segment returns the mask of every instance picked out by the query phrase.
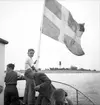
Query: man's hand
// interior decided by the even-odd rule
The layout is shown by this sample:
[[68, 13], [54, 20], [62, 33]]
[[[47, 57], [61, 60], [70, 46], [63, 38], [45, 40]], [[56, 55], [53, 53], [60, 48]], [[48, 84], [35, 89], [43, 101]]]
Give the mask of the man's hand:
[[37, 91], [40, 89], [40, 85], [38, 85], [33, 88]]
[[31, 70], [35, 70], [35, 67], [34, 66], [30, 67], [33, 69]]

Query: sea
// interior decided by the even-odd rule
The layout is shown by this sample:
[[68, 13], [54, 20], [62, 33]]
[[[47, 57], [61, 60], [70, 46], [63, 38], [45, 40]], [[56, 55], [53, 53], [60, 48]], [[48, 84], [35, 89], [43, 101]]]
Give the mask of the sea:
[[[100, 73], [93, 73], [95, 72], [91, 73], [93, 72], [87, 73], [64, 73], [66, 72], [62, 73], [57, 73], [53, 72], [55, 73], [46, 73], [47, 76], [53, 81], [52, 84], [57, 88], [62, 88], [68, 93], [68, 97], [71, 99], [74, 104], [75, 105], [100, 105]], [[23, 97], [25, 88], [25, 80], [20, 80], [22, 81], [18, 81], [18, 85], [17, 85], [19, 93], [19, 96], [22, 97]], [[78, 101], [77, 99], [78, 96]], [[55, 82], [56, 81], [58, 82]], [[61, 84], [62, 83], [64, 84]]]

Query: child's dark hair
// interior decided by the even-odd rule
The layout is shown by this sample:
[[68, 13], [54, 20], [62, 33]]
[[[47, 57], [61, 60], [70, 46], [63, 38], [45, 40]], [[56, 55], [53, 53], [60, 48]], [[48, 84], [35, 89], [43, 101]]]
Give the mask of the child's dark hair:
[[15, 65], [11, 63], [6, 66], [12, 69], [14, 69]]
[[28, 52], [32, 51], [36, 52], [35, 51], [34, 49], [28, 49]]

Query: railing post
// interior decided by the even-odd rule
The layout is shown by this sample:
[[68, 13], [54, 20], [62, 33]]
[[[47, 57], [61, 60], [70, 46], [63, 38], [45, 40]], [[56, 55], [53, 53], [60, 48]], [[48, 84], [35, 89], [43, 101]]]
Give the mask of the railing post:
[[76, 99], [77, 105], [78, 105], [78, 90], [76, 90]]

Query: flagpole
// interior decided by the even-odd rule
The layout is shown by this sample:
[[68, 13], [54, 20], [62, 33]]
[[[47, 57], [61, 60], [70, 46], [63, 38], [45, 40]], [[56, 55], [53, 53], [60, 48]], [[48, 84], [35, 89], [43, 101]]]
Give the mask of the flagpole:
[[37, 60], [36, 64], [35, 68], [36, 66], [36, 69], [38, 69], [40, 56], [40, 52], [41, 40], [42, 28], [43, 21], [44, 11], [45, 4], [45, 0], [44, 1], [43, 8], [43, 12], [42, 19], [40, 27], [40, 36], [38, 46], [38, 47]]
[[40, 32], [40, 36], [38, 44], [38, 48], [37, 57], [36, 61], [37, 59], [35, 68], [38, 69], [39, 62], [40, 56], [40, 52], [41, 40], [41, 30]]

